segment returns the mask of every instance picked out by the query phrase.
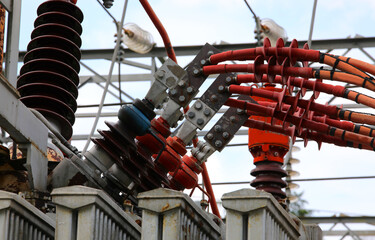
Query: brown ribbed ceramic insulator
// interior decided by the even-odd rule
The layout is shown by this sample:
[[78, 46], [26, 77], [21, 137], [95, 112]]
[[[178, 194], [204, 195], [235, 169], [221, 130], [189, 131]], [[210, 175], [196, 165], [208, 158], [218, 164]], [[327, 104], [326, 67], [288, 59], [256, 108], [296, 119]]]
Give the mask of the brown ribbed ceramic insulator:
[[76, 99], [78, 95], [78, 89], [79, 79], [78, 74], [80, 70], [79, 61], [81, 57], [80, 48], [82, 43], [81, 39], [83, 14], [79, 8], [69, 0], [50, 0], [41, 4], [38, 8], [37, 12], [38, 16], [34, 23], [35, 28], [31, 34], [31, 40], [27, 47], [27, 52], [24, 58], [24, 64], [20, 70], [20, 76], [17, 82], [17, 87], [21, 96], [20, 100], [28, 107], [36, 109], [58, 128], [63, 136], [68, 140], [72, 135], [72, 126], [75, 120], [74, 113], [77, 108]]

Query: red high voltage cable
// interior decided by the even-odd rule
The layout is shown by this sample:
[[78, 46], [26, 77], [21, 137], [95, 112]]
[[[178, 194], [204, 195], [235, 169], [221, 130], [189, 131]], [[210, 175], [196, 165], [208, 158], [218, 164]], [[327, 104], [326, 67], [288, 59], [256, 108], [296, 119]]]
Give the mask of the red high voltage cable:
[[209, 60], [211, 64], [217, 64], [229, 60], [254, 60], [258, 56], [263, 56], [267, 61], [271, 56], [277, 57], [279, 63], [283, 62], [285, 58], [289, 58], [292, 62], [293, 66], [296, 61], [307, 61], [324, 63], [335, 68], [364, 77], [371, 77], [364, 72], [369, 72], [374, 75], [375, 71], [372, 65], [362, 61], [354, 59], [322, 53], [316, 50], [310, 50], [306, 44], [304, 49], [298, 49], [298, 42], [294, 39], [289, 47], [284, 47], [283, 39], [279, 39], [275, 47], [271, 47], [269, 39], [265, 39], [263, 47], [259, 47], [250, 49], [245, 49], [232, 51], [228, 51], [212, 55]]
[[[309, 80], [301, 78], [289, 77], [287, 84], [294, 87], [298, 87], [302, 90], [303, 96], [307, 88], [316, 92], [322, 92], [333, 95], [339, 97], [345, 98], [370, 107], [375, 108], [375, 98], [366, 95], [352, 90], [347, 89], [342, 86], [336, 86], [320, 82], [320, 81]], [[239, 84], [243, 83], [258, 82], [253, 74], [242, 74], [237, 76], [235, 82]], [[275, 76], [273, 83], [282, 84], [282, 76]], [[259, 81], [265, 83], [269, 82], [268, 76], [264, 75]]]
[[167, 52], [168, 57], [177, 63], [177, 61], [175, 53], [168, 35], [164, 27], [157, 16], [153, 10], [151, 6], [147, 0], [139, 0], [145, 10], [155, 26], [159, 32], [163, 40], [165, 48]]
[[234, 107], [245, 110], [249, 110], [253, 112], [258, 113], [264, 114], [269, 117], [273, 117], [282, 121], [291, 123], [297, 127], [297, 129], [301, 129], [301, 127], [321, 133], [333, 136], [340, 139], [344, 141], [348, 141], [369, 146], [373, 148], [375, 147], [375, 143], [374, 142], [375, 138], [348, 131], [327, 125], [328, 124], [317, 122], [304, 118], [293, 115], [287, 115], [287, 113], [277, 110], [273, 108], [262, 106], [258, 104], [250, 103], [245, 101], [232, 99], [228, 99], [225, 104], [226, 106]]
[[207, 75], [224, 73], [235, 72], [245, 72], [254, 73], [257, 80], [261, 80], [263, 74], [274, 75], [282, 75], [286, 79], [291, 76], [293, 77], [314, 78], [320, 79], [335, 80], [352, 84], [366, 88], [370, 90], [375, 91], [375, 84], [370, 79], [349, 73], [332, 71], [327, 70], [315, 69], [308, 67], [295, 67], [287, 66], [287, 64], [279, 65], [273, 65], [260, 63], [261, 61], [260, 59], [258, 63], [240, 64], [231, 64], [211, 65], [203, 67], [203, 74]]
[[[150, 5], [147, 0], [140, 0], [140, 2], [162, 37], [169, 59], [170, 57], [174, 62], [178, 63], [177, 62], [176, 56], [168, 35], [165, 29], [157, 16]], [[203, 177], [207, 191], [210, 196], [209, 200], [213, 213], [220, 218], [220, 214], [217, 205], [216, 201], [209, 177], [207, 169], [204, 164], [202, 175]], [[184, 107], [184, 113], [185, 113], [189, 110], [189, 106]], [[195, 146], [198, 140], [196, 137], [193, 141]]]

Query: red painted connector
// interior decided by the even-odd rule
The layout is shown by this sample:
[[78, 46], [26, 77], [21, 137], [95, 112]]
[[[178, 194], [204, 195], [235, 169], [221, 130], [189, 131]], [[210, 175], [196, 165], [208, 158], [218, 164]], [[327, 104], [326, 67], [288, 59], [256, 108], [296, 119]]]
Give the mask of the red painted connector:
[[250, 64], [231, 64], [211, 65], [203, 67], [203, 74], [207, 76], [207, 75], [224, 73], [237, 72], [247, 72], [256, 74], [260, 75], [265, 74], [275, 74], [285, 76], [293, 76], [307, 78], [313, 78], [314, 76], [312, 68], [306, 67], [293, 67], [276, 65], [272, 66], [265, 64], [261, 64], [257, 65], [249, 63]]
[[325, 114], [333, 118], [336, 118], [338, 113], [338, 108], [335, 106], [331, 106], [319, 104], [314, 102], [313, 99], [307, 100], [302, 99], [298, 99], [298, 97], [287, 96], [285, 90], [281, 92], [269, 91], [263, 89], [259, 89], [251, 87], [245, 86], [233, 85], [229, 86], [229, 93], [235, 93], [266, 98], [277, 102], [280, 108], [283, 102], [292, 106], [298, 106], [307, 110], [315, 111], [320, 113]]
[[296, 40], [292, 41], [291, 47], [284, 47], [284, 43], [279, 41], [276, 47], [271, 47], [267, 44], [267, 40], [265, 38], [264, 42], [264, 46], [255, 48], [231, 51], [224, 52], [212, 55], [210, 59], [211, 64], [217, 64], [229, 60], [254, 60], [258, 56], [262, 56], [267, 59], [272, 56], [277, 57], [280, 63], [287, 57], [296, 61], [309, 61], [318, 62], [320, 58], [320, 52], [315, 50], [303, 49], [298, 49], [298, 44]]
[[174, 188], [178, 190], [189, 189], [193, 188], [197, 185], [198, 179], [197, 174], [192, 171], [184, 162], [181, 162], [181, 163], [175, 171], [169, 173], [171, 176], [171, 183]]

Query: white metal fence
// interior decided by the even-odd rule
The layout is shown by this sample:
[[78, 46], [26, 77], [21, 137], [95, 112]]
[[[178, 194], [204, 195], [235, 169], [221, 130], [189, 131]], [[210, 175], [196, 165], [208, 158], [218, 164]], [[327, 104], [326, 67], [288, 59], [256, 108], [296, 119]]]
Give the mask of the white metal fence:
[[142, 239], [147, 240], [217, 240], [222, 239], [220, 225], [221, 223], [218, 224], [214, 221], [221, 221], [217, 219], [213, 220], [211, 215], [210, 215], [204, 211], [197, 205], [184, 193], [167, 189], [157, 189], [139, 194], [139, 206], [143, 209], [142, 216]]
[[222, 199], [223, 204], [227, 212], [225, 224], [215, 216], [204, 211], [184, 193], [167, 189], [157, 189], [139, 194], [139, 205], [142, 209], [142, 228], [135, 222], [141, 218], [124, 211], [107, 194], [100, 190], [81, 186], [72, 186], [53, 190], [52, 199], [56, 206], [56, 222], [33, 206], [20, 196], [9, 192], [0, 191], [0, 240], [16, 240], [20, 239], [35, 240], [82, 240], [136, 240], [140, 239], [149, 240], [218, 240], [222, 239], [235, 240], [322, 240], [322, 232], [318, 225], [303, 225], [297, 218], [293, 219], [270, 194], [260, 191], [248, 189], [244, 189], [225, 194]]
[[71, 187], [66, 187], [53, 190], [52, 195], [53, 202], [56, 204], [56, 231], [55, 235], [57, 240], [84, 240], [106, 240], [110, 239], [133, 240], [141, 239], [141, 228], [136, 223], [133, 218], [126, 213], [106, 194], [101, 190], [80, 186], [73, 186]]
[[244, 189], [228, 193], [223, 195], [222, 200], [224, 208], [227, 210], [226, 223], [226, 239], [237, 240], [255, 240], [295, 240], [299, 239], [298, 227], [290, 216], [272, 196], [266, 192], [248, 189]]
[[54, 234], [55, 222], [20, 196], [16, 194], [4, 191], [0, 191], [0, 240], [18, 240], [22, 239], [33, 240], [47, 240], [54, 239]]

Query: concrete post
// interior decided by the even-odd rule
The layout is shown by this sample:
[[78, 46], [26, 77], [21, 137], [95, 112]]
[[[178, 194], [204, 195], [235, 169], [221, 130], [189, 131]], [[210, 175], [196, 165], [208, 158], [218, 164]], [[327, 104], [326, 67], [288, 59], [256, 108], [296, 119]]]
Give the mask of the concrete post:
[[222, 198], [223, 207], [227, 210], [226, 223], [226, 239], [237, 240], [248, 240], [259, 239], [266, 240], [270, 239], [275, 240], [295, 240], [299, 239], [299, 234], [297, 226], [289, 215], [272, 196], [271, 194], [261, 191], [249, 189], [243, 189], [229, 193], [224, 194]]
[[213, 220], [211, 216], [205, 212], [197, 205], [185, 194], [181, 192], [168, 189], [157, 189], [142, 193], [138, 195], [139, 203], [139, 207], [143, 209], [142, 214], [142, 239], [147, 240], [216, 240], [223, 239], [220, 233], [221, 229], [216, 222], [223, 223], [218, 219]]
[[20, 196], [16, 194], [4, 191], [0, 191], [0, 239], [5, 240], [24, 239], [47, 240], [52, 240], [54, 237], [55, 222], [49, 217], [36, 208]]
[[106, 194], [101, 190], [80, 186], [73, 186], [54, 189], [52, 192], [52, 199], [56, 206], [56, 229], [55, 236], [56, 240], [81, 239], [89, 240], [98, 239], [121, 239], [125, 240], [136, 239], [141, 239], [141, 229], [130, 216], [126, 213]]

